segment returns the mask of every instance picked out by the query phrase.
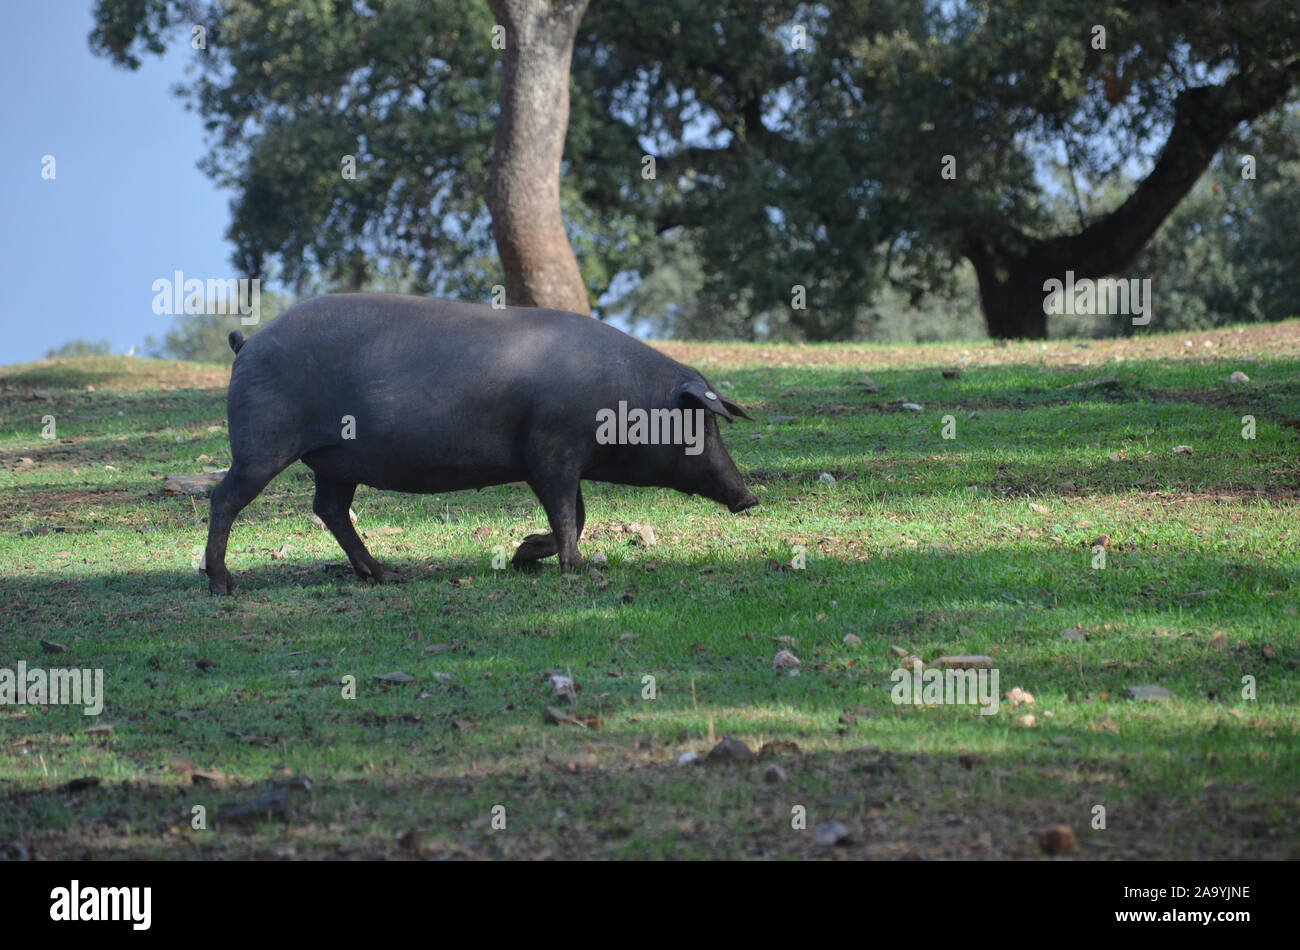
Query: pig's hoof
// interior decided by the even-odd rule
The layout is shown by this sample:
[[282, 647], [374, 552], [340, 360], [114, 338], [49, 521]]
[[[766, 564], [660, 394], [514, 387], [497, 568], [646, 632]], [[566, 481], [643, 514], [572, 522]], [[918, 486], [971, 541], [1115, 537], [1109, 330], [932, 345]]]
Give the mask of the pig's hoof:
[[515, 552], [512, 559], [512, 565], [517, 568], [523, 567], [543, 558], [556, 554], [558, 550], [553, 534], [533, 534], [527, 536]]
[[211, 595], [229, 595], [233, 593], [233, 579], [229, 573], [225, 573], [221, 575], [209, 577], [209, 590]]
[[356, 574], [363, 580], [371, 580], [377, 583], [388, 581], [397, 580], [396, 574], [391, 570], [372, 560], [354, 562], [353, 566]]

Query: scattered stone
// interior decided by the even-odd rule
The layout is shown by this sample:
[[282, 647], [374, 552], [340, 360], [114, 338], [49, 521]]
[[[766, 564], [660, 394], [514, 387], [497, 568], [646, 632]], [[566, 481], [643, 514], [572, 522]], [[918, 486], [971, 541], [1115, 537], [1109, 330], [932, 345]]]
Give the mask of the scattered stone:
[[1070, 628], [1060, 632], [1060, 638], [1067, 641], [1076, 642], [1085, 640], [1085, 634], [1077, 628]]
[[1035, 700], [1032, 694], [1017, 686], [1010, 690], [1005, 695], [1006, 701], [1010, 703], [1013, 708], [1023, 705], [1033, 705]]
[[797, 743], [787, 740], [775, 740], [766, 743], [759, 749], [759, 757], [766, 757], [784, 755], [796, 755], [800, 751]]
[[604, 565], [608, 563], [608, 556], [602, 552], [594, 552], [590, 558], [591, 563], [595, 565]]
[[193, 495], [209, 493], [221, 481], [228, 469], [224, 469], [217, 472], [194, 475], [166, 475], [163, 479], [163, 491], [168, 493]]
[[43, 652], [52, 654], [65, 653], [69, 652], [69, 647], [63, 644], [43, 639], [42, 638], [39, 642]]
[[1234, 371], [1229, 378], [1229, 382], [1234, 383], [1246, 383], [1250, 381], [1250, 379], [1248, 375], [1241, 371]]
[[1088, 544], [1089, 548], [1094, 548], [1099, 546], [1105, 548], [1109, 548], [1111, 544], [1111, 539], [1109, 535], [1104, 534], [1100, 534]]
[[849, 833], [843, 824], [833, 821], [824, 823], [818, 825], [815, 832], [815, 844], [819, 847], [831, 847], [848, 841]]
[[843, 636], [843, 642], [846, 646], [855, 647], [860, 646], [862, 642], [861, 638], [854, 634], [850, 633]]
[[923, 411], [923, 406], [913, 402], [901, 402], [901, 408], [905, 410], [917, 412]]
[[730, 737], [724, 737], [708, 754], [707, 758], [711, 762], [735, 762], [748, 761], [754, 758], [754, 752], [743, 742]]
[[1177, 445], [1172, 450], [1174, 454], [1192, 454], [1194, 450], [1191, 445]]
[[379, 674], [374, 676], [374, 681], [389, 684], [403, 684], [415, 681], [415, 677], [400, 671], [395, 671], [384, 674]]
[[34, 468], [36, 464], [32, 458], [28, 457], [20, 457], [11, 465], [15, 471], [28, 470]]
[[879, 391], [879, 385], [869, 377], [864, 377], [849, 384], [862, 387], [869, 393], [875, 393]]
[[1069, 826], [1059, 825], [1041, 830], [1038, 834], [1039, 847], [1046, 853], [1050, 855], [1068, 854], [1074, 851], [1075, 845], [1074, 833]]
[[629, 525], [625, 529], [627, 532], [634, 535], [634, 541], [647, 548], [655, 545], [657, 539], [652, 527], [648, 525], [643, 525], [634, 523]]
[[576, 705], [577, 700], [576, 693], [576, 684], [572, 678], [558, 673], [550, 673], [547, 680], [553, 699], [560, 700], [571, 705]]
[[994, 667], [994, 661], [992, 657], [987, 655], [955, 655], [951, 656], [941, 656], [934, 661], [934, 665], [954, 669], [990, 669]]
[[828, 472], [824, 472], [819, 475], [819, 482], [832, 486], [837, 482], [834, 476]]
[[1127, 688], [1124, 695], [1126, 699], [1153, 701], [1162, 701], [1171, 699], [1171, 694], [1168, 689], [1160, 686], [1151, 685], [1149, 686], [1132, 686]]
[[786, 649], [781, 649], [775, 656], [773, 663], [773, 671], [779, 671], [786, 669], [791, 669], [801, 667], [801, 662], [797, 656], [792, 652]]
[[769, 784], [775, 784], [787, 782], [787, 775], [780, 765], [772, 763], [765, 768], [763, 774], [764, 781]]
[[1019, 717], [1015, 721], [1015, 726], [1022, 728], [1034, 728], [1036, 725], [1036, 717], [1030, 713]]
[[677, 766], [683, 766], [692, 764], [700, 760], [700, 755], [696, 752], [692, 751], [688, 751], [680, 754], [677, 760]]
[[1047, 507], [1038, 503], [1030, 502], [1029, 505], [1032, 511], [1042, 514], [1047, 514], [1051, 510]]
[[857, 723], [857, 716], [852, 712], [847, 710], [838, 717], [838, 723], [842, 725], [853, 725]]

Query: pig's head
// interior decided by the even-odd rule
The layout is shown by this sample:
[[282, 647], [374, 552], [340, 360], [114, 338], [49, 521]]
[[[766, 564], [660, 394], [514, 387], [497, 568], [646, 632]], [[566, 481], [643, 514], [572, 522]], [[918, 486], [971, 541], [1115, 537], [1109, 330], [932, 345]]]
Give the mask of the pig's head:
[[712, 389], [703, 378], [692, 378], [679, 385], [670, 398], [670, 407], [688, 410], [703, 409], [703, 448], [696, 454], [674, 453], [675, 466], [669, 484], [677, 490], [706, 497], [725, 505], [732, 513], [738, 513], [758, 504], [758, 499], [745, 485], [741, 475], [722, 441], [718, 418], [734, 422], [737, 415], [752, 420], [740, 405]]
[[597, 412], [598, 461], [588, 469], [585, 477], [620, 484], [667, 487], [686, 493], [705, 496], [738, 513], [759, 503], [757, 498], [747, 489], [720, 436], [718, 417], [733, 422], [736, 415], [751, 418], [739, 405], [712, 389], [700, 375], [692, 371], [651, 398], [649, 407], [642, 401], [618, 399], [619, 409], [603, 408]]

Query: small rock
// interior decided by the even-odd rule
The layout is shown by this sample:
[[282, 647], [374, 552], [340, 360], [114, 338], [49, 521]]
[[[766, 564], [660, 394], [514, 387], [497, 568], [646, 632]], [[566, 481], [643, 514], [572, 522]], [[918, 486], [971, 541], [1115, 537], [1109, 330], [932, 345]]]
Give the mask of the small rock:
[[163, 488], [164, 492], [175, 494], [205, 494], [221, 482], [227, 469], [212, 473], [195, 475], [165, 475], [163, 481]]
[[730, 737], [724, 737], [708, 754], [708, 760], [712, 762], [734, 762], [747, 761], [754, 758], [754, 752], [743, 742]]
[[597, 565], [604, 565], [608, 563], [608, 557], [602, 552], [594, 552], [590, 558], [591, 563]]
[[879, 385], [869, 377], [864, 377], [849, 384], [862, 387], [872, 394], [879, 391]]
[[1178, 445], [1173, 448], [1173, 454], [1192, 454], [1194, 450], [1191, 445]]
[[415, 677], [400, 671], [394, 671], [384, 674], [375, 675], [374, 680], [378, 682], [392, 684], [403, 684], [415, 681]]
[[862, 642], [861, 638], [854, 634], [850, 633], [843, 636], [843, 642], [846, 646], [855, 647], [860, 646]]
[[700, 760], [700, 755], [696, 752], [692, 751], [688, 751], [680, 754], [677, 760], [677, 766], [683, 766], [692, 764]]
[[1104, 534], [1100, 534], [1088, 544], [1089, 548], [1094, 548], [1099, 546], [1103, 548], [1109, 548], [1111, 543], [1111, 539], [1109, 535]]
[[923, 406], [919, 404], [911, 402], [904, 402], [900, 405], [902, 409], [910, 411], [919, 412], [923, 411]]
[[841, 843], [846, 843], [850, 835], [846, 827], [838, 822], [833, 821], [824, 823], [818, 825], [815, 832], [815, 844], [820, 847], [831, 847]]
[[1250, 381], [1250, 379], [1248, 375], [1241, 371], [1234, 371], [1229, 378], [1229, 382], [1234, 383], [1246, 383]]
[[572, 678], [558, 673], [553, 673], [548, 675], [548, 684], [551, 690], [552, 698], [561, 700], [571, 705], [576, 704], [576, 684]]
[[1023, 705], [1033, 705], [1035, 700], [1032, 694], [1017, 686], [1010, 690], [1005, 695], [1006, 701], [1010, 703], [1013, 708]]
[[773, 784], [784, 783], [787, 779], [787, 775], [780, 765], [772, 763], [765, 768], [763, 774], [764, 781], [769, 784]]
[[1149, 686], [1133, 686], [1126, 688], [1124, 696], [1128, 699], [1154, 701], [1162, 701], [1171, 699], [1171, 694], [1168, 689], [1160, 686], [1151, 685]]
[[801, 662], [797, 656], [792, 652], [786, 649], [781, 649], [775, 656], [773, 663], [773, 670], [778, 671], [791, 668], [797, 668], [801, 666]]
[[43, 651], [47, 653], [65, 653], [69, 652], [69, 647], [59, 643], [42, 639], [39, 642]]
[[1060, 632], [1060, 638], [1067, 641], [1076, 642], [1085, 640], [1085, 634], [1076, 628], [1069, 628]]
[[1075, 845], [1074, 833], [1069, 826], [1059, 825], [1041, 830], [1038, 834], [1039, 847], [1046, 853], [1052, 855], [1067, 854], [1073, 852]]
[[835, 477], [831, 474], [827, 472], [824, 472], [819, 475], [819, 482], [832, 486], [836, 483]]
[[1015, 726], [1022, 728], [1034, 728], [1036, 725], [1036, 717], [1030, 713], [1019, 717], [1015, 721]]
[[1035, 513], [1046, 514], [1051, 510], [1046, 506], [1032, 502], [1028, 505]]

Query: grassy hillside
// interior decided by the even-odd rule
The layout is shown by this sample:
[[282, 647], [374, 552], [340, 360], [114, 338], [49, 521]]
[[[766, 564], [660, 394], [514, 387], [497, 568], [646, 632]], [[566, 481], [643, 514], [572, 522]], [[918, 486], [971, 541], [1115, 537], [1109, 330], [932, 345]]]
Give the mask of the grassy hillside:
[[[582, 553], [605, 560], [582, 573], [493, 571], [491, 559], [546, 521], [523, 486], [427, 498], [360, 489], [354, 507], [371, 553], [400, 570], [402, 582], [374, 587], [355, 579], [330, 534], [311, 523], [311, 472], [294, 465], [242, 514], [230, 538], [236, 596], [214, 599], [192, 565], [206, 534], [207, 498], [163, 494], [162, 476], [227, 466], [223, 369], [120, 357], [72, 358], [0, 369], [0, 666], [102, 668], [106, 707], [97, 718], [70, 707], [0, 706], [0, 848], [34, 857], [1041, 857], [1039, 829], [1070, 825], [1080, 858], [1296, 857], [1300, 818], [1300, 522], [1300, 323], [1136, 340], [908, 347], [663, 345], [747, 406], [759, 421], [726, 429], [733, 456], [764, 504], [742, 515], [665, 491], [589, 485]], [[1004, 691], [1023, 686], [1035, 703], [983, 717], [974, 706], [893, 704], [890, 691], [900, 655], [990, 654]], [[705, 753], [727, 735], [763, 753], [751, 761], [678, 763], [685, 753]], [[270, 815], [217, 819], [218, 810], [272, 793]], [[572, 676], [579, 689], [572, 707], [550, 697], [548, 670]], [[840, 822], [848, 836], [832, 847], [817, 844], [818, 825]], [[1128, 686], [1167, 688], [1167, 701], [1126, 700]], [[781, 648], [799, 656], [799, 676], [772, 670]], [[547, 722], [545, 707], [558, 706], [580, 724]], [[1101, 569], [1090, 543], [1109, 536]], [[196, 805], [206, 809], [206, 831], [191, 827]], [[43, 416], [55, 417], [55, 439], [42, 438]], [[629, 526], [653, 527], [649, 547]], [[375, 680], [398, 670], [411, 682]]]

